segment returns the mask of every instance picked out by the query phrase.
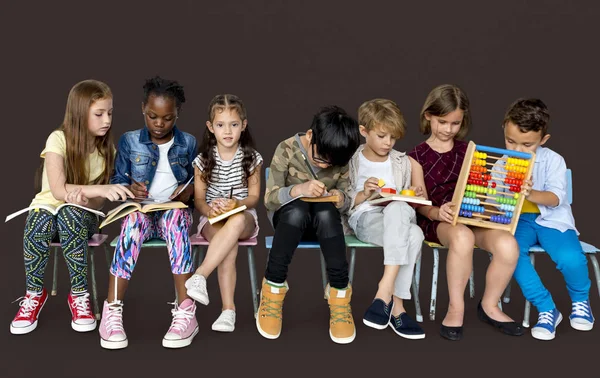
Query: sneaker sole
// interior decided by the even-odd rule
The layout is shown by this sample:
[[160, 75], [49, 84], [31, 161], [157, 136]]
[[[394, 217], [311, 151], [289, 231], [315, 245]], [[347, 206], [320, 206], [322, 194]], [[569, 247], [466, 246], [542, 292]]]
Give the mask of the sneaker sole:
[[593, 329], [593, 323], [588, 323], [586, 324], [574, 322], [573, 320], [570, 320], [571, 327], [579, 331], [589, 331]]
[[197, 292], [190, 290], [190, 289], [187, 284], [186, 280], [185, 286], [187, 290], [186, 289], [186, 294], [197, 302], [204, 305], [208, 305], [209, 303], [209, 299], [207, 295], [197, 296]]
[[97, 323], [94, 319], [94, 322], [89, 324], [78, 324], [72, 321], [71, 324], [72, 329], [78, 332], [89, 332], [95, 330], [97, 325]]
[[[31, 332], [37, 328], [38, 320], [34, 321], [31, 325], [23, 327], [14, 327], [11, 322], [10, 329], [11, 334], [19, 335], [24, 334], [30, 333]], [[38, 313], [38, 317], [48, 299], [48, 295], [42, 304]]]
[[176, 340], [168, 340], [163, 338], [162, 345], [163, 347], [168, 348], [181, 348], [189, 346], [192, 342], [194, 338], [198, 333], [199, 332], [199, 328], [200, 327], [196, 326], [193, 333], [188, 337], [184, 339]]
[[215, 326], [213, 325], [211, 329], [214, 331], [221, 332], [233, 332], [235, 329], [235, 327], [221, 326]]
[[562, 314], [559, 313], [559, 316], [557, 322], [555, 326], [555, 332], [550, 334], [546, 333], [534, 333], [535, 327], [532, 328], [531, 333], [532, 337], [538, 340], [547, 341], [553, 340], [555, 338], [556, 334], [556, 329], [563, 319]]
[[398, 332], [392, 324], [388, 324], [388, 326], [399, 336], [408, 339], [414, 340], [425, 339], [425, 336], [427, 335], [423, 334], [417, 335], [405, 334]]
[[352, 336], [345, 338], [337, 338], [332, 335], [331, 330], [329, 330], [329, 333], [331, 340], [338, 344], [348, 344], [352, 342], [355, 339], [356, 333], [355, 331]]
[[122, 341], [109, 341], [101, 338], [100, 343], [102, 348], [111, 350], [122, 349], [127, 347], [128, 345], [128, 340], [126, 339]]
[[383, 325], [371, 322], [363, 318], [363, 324], [364, 324], [369, 327], [379, 330], [383, 330], [383, 329], [387, 328], [388, 324]]

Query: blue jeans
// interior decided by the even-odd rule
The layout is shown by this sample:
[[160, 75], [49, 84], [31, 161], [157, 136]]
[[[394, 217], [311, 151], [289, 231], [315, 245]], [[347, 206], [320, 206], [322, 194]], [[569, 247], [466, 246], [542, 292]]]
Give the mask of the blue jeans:
[[564, 232], [538, 225], [535, 221], [539, 214], [529, 213], [523, 213], [520, 217], [515, 236], [519, 246], [520, 254], [514, 276], [522, 291], [525, 298], [535, 306], [539, 312], [550, 311], [556, 307], [550, 293], [543, 285], [539, 276], [530, 261], [528, 251], [531, 246], [539, 244], [556, 264], [559, 271], [563, 274], [572, 302], [583, 301], [589, 299], [590, 282], [587, 264], [587, 260], [575, 231], [570, 229]]

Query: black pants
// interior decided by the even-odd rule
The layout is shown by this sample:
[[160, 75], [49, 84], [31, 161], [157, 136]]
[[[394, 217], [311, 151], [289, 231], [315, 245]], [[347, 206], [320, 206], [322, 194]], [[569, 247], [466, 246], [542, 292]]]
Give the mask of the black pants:
[[288, 268], [295, 250], [301, 240], [309, 241], [319, 241], [326, 265], [326, 269], [331, 287], [338, 289], [346, 288], [348, 284], [348, 265], [346, 257], [346, 249], [340, 213], [332, 203], [309, 203], [297, 200], [284, 206], [275, 212], [273, 219], [273, 223], [275, 230], [272, 248], [270, 252], [265, 276], [267, 280], [278, 283], [282, 283], [287, 279]]

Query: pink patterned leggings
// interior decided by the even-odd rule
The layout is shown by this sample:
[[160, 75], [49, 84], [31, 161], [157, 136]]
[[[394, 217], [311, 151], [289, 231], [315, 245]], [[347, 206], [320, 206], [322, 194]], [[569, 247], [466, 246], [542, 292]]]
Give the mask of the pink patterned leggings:
[[191, 247], [189, 237], [189, 230], [193, 221], [191, 209], [171, 209], [169, 210], [152, 212], [147, 214], [139, 212], [130, 213], [122, 222], [120, 236], [116, 246], [110, 271], [116, 277], [129, 280], [135, 267], [143, 242], [153, 238], [159, 238], [166, 241], [171, 264], [172, 274], [186, 274], [192, 272], [193, 266]]

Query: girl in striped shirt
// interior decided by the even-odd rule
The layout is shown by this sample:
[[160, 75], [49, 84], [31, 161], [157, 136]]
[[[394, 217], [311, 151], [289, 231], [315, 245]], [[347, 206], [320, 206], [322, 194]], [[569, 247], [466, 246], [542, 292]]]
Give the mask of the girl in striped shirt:
[[[222, 302], [222, 313], [212, 326], [214, 331], [231, 332], [235, 329], [235, 316], [234, 293], [236, 281], [236, 258], [238, 250], [238, 241], [256, 237], [259, 230], [257, 214], [255, 208], [259, 200], [260, 190], [260, 173], [263, 160], [260, 154], [253, 148], [254, 144], [248, 126], [245, 106], [237, 96], [227, 94], [214, 97], [208, 107], [209, 119], [199, 151], [201, 151], [194, 161], [195, 171], [195, 207], [201, 214], [197, 233], [210, 242], [206, 257], [193, 276], [186, 282], [187, 294], [198, 302], [207, 305], [209, 301], [206, 285], [206, 279], [218, 266], [218, 279]], [[244, 211], [233, 215], [213, 225], [208, 223], [208, 218], [243, 205], [248, 208]]]

